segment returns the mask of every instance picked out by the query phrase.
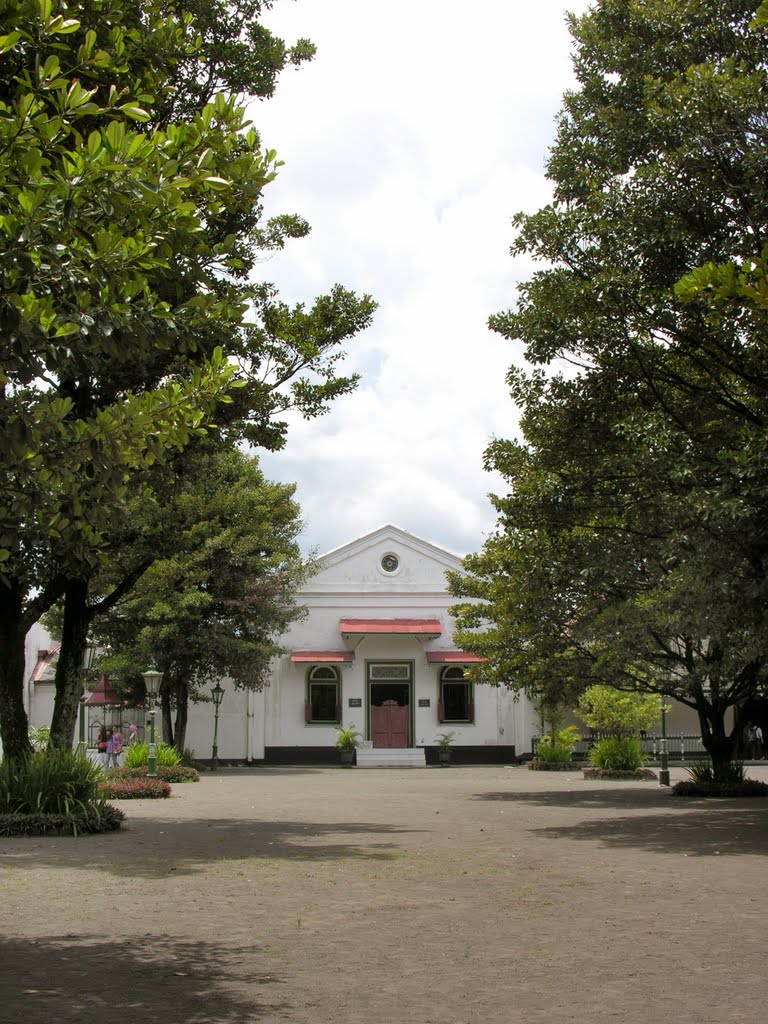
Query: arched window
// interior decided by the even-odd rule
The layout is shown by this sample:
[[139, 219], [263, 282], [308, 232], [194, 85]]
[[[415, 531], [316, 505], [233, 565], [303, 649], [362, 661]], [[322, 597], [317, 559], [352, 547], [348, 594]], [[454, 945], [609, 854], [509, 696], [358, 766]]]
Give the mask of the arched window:
[[305, 720], [309, 723], [338, 724], [341, 720], [340, 676], [339, 670], [333, 666], [319, 665], [311, 668], [308, 674], [307, 687], [307, 696], [305, 704]]
[[472, 685], [465, 677], [464, 668], [457, 666], [449, 666], [442, 669], [440, 676], [440, 692], [438, 706], [438, 722], [474, 722], [474, 707]]

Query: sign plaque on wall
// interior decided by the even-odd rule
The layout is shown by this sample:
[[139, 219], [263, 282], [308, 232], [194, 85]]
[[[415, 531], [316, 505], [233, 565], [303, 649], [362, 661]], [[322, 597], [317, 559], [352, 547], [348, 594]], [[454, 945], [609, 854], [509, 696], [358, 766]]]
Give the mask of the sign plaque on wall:
[[430, 703], [431, 703], [429, 698], [420, 698], [418, 701], [418, 707], [430, 707]]
[[362, 698], [349, 698], [348, 702], [348, 706], [357, 708], [358, 707], [362, 707]]

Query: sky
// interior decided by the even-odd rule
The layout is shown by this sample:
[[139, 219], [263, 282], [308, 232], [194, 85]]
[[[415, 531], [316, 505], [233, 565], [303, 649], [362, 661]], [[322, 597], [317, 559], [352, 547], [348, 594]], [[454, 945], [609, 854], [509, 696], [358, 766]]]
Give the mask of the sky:
[[523, 361], [522, 347], [488, 330], [488, 315], [513, 307], [517, 282], [527, 280], [535, 267], [526, 257], [511, 258], [512, 215], [545, 206], [551, 193], [543, 170], [563, 92], [574, 85], [564, 11], [584, 12], [587, 0], [539, 0], [532, 4], [503, 0], [386, 0], [278, 0], [263, 22], [287, 42], [308, 36], [319, 50], [312, 64], [283, 72], [275, 97], [250, 109], [264, 144], [286, 163], [265, 192], [265, 214], [299, 213], [310, 222], [313, 231], [260, 264], [262, 279], [275, 283], [283, 301], [309, 303], [337, 283], [372, 296], [380, 304], [372, 327], [347, 343], [342, 372], [361, 374], [357, 391], [334, 402], [328, 414], [311, 421], [292, 419], [285, 449], [260, 455], [267, 478], [295, 484], [305, 523], [302, 547], [322, 554], [389, 522], [459, 555], [480, 549], [496, 523], [488, 493], [504, 493], [504, 480], [483, 470], [483, 451], [494, 437], [515, 437], [519, 420], [504, 380], [510, 364]]

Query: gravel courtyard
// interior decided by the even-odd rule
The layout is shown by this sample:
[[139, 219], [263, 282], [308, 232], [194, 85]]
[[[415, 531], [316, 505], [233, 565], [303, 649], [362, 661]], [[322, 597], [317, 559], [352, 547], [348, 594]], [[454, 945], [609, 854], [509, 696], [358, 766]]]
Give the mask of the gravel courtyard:
[[[766, 1015], [768, 939], [768, 800], [682, 801], [651, 783], [584, 782], [579, 774], [538, 773], [517, 767], [418, 769], [224, 769], [194, 785], [176, 786], [171, 800], [122, 802], [129, 823], [119, 834], [98, 837], [0, 840], [0, 1020], [3, 1024], [126, 1020], [132, 1024], [311, 1024], [453, 1024], [537, 1022], [648, 1022], [755, 1024]], [[749, 772], [768, 781], [768, 767]]]

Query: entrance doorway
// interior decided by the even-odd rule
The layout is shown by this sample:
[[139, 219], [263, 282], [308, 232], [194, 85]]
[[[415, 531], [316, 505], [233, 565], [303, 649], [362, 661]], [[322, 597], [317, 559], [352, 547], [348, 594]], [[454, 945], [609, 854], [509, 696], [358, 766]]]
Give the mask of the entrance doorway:
[[[406, 748], [410, 746], [411, 692], [411, 682], [390, 680], [386, 681], [377, 681], [369, 680], [369, 708], [370, 738], [374, 748]], [[395, 666], [401, 670], [404, 666]]]

